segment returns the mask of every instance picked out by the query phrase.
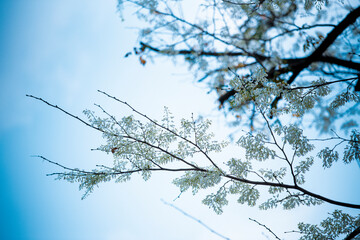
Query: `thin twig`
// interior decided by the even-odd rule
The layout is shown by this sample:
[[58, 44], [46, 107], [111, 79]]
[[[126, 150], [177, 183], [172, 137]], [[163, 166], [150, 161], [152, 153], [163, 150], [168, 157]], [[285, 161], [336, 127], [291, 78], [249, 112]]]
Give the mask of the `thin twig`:
[[267, 225], [262, 224], [256, 220], [251, 218], [248, 219], [255, 222], [256, 222], [256, 223], [265, 228], [272, 234], [273, 234], [276, 239], [281, 240], [271, 229], [266, 226]]
[[232, 239], [228, 238], [217, 232], [208, 226], [200, 220], [192, 216], [176, 206], [170, 203], [165, 201], [166, 200], [161, 199], [161, 200], [164, 204], [169, 206], [175, 209], [187, 217], [188, 217], [193, 220], [197, 222], [201, 225], [207, 229], [211, 232], [220, 237], [226, 240], [230, 240]]

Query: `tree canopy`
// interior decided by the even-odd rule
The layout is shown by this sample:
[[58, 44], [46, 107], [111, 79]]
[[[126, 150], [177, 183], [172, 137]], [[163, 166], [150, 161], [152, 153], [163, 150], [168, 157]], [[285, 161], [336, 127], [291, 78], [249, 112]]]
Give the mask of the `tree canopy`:
[[[354, 126], [356, 121], [344, 117], [359, 114], [354, 107], [340, 108], [346, 102], [358, 100], [354, 90], [359, 92], [358, 76], [360, 67], [359, 58], [359, 43], [358, 38], [360, 9], [356, 2], [348, 3], [321, 0], [311, 1], [226, 1], [222, 0], [202, 1], [195, 7], [190, 3], [196, 12], [189, 10], [190, 6], [182, 1], [119, 1], [120, 12], [129, 4], [137, 8], [138, 18], [146, 20], [145, 26], [141, 28], [139, 35], [139, 47], [133, 50], [139, 56], [141, 63], [145, 64], [146, 60], [159, 56], [170, 57], [178, 61], [181, 56], [199, 81], [207, 82], [210, 88], [218, 93], [220, 106], [229, 103], [228, 110], [236, 112], [234, 123], [247, 124], [252, 128], [264, 126], [262, 120], [257, 126], [255, 121], [259, 114], [255, 109], [254, 103], [245, 91], [234, 86], [234, 78], [245, 86], [254, 87], [260, 92], [269, 91], [267, 102], [272, 106], [266, 112], [271, 117], [278, 118], [278, 112], [284, 111], [286, 101], [292, 101], [292, 108], [286, 110], [301, 119], [305, 112], [313, 112], [313, 125], [325, 132], [336, 127], [339, 119], [343, 127]], [[266, 73], [266, 82], [254, 84], [254, 74], [259, 68]]]
[[[136, 115], [118, 118], [102, 106], [97, 105], [104, 116], [100, 117], [95, 111], [85, 110], [87, 121], [39, 97], [28, 95], [62, 111], [69, 116], [102, 133], [106, 143], [97, 149], [113, 156], [113, 166], [98, 166], [93, 170], [72, 169], [41, 156], [44, 160], [62, 167], [66, 172], [52, 173], [60, 179], [79, 183], [85, 198], [99, 183], [113, 180], [119, 182], [128, 181], [137, 172], [146, 180], [154, 173], [160, 171], [176, 173], [173, 182], [179, 188], [181, 193], [189, 190], [194, 194], [201, 190], [209, 188], [216, 190], [203, 199], [203, 203], [220, 215], [228, 203], [229, 195], [236, 195], [240, 204], [257, 205], [264, 210], [280, 206], [287, 210], [303, 205], [312, 206], [326, 203], [350, 209], [360, 209], [360, 203], [342, 202], [311, 191], [305, 186], [306, 174], [316, 162], [321, 161], [323, 168], [333, 167], [333, 163], [341, 159], [346, 164], [360, 162], [360, 136], [359, 125], [360, 55], [359, 26], [360, 6], [355, 2], [317, 0], [269, 1], [265, 0], [241, 1], [214, 0], [200, 2], [196, 8], [183, 1], [149, 0], [119, 0], [119, 12], [127, 11], [131, 3], [137, 15], [146, 24], [140, 29], [139, 45], [124, 56], [136, 55], [143, 65], [159, 56], [166, 57], [179, 61], [183, 58], [198, 81], [207, 83], [208, 87], [218, 94], [219, 108], [227, 114], [236, 128], [248, 127], [249, 131], [233, 141], [220, 141], [209, 129], [211, 122], [205, 119], [186, 119], [176, 122], [169, 109], [165, 108], [163, 119], [156, 120], [140, 112], [127, 103], [105, 92], [99, 92], [132, 110]], [[340, 210], [336, 210], [318, 225], [299, 223], [298, 230], [302, 239], [334, 239], [340, 236], [353, 240], [360, 232], [360, 216], [352, 216]], [[229, 144], [236, 145], [244, 149], [244, 157], [235, 156], [229, 159], [217, 159], [217, 152], [226, 151]], [[327, 136], [313, 139], [307, 136], [309, 128]], [[267, 187], [267, 194], [259, 188], [263, 186]], [[262, 202], [260, 196], [269, 196]], [[317, 144], [325, 141], [327, 146]]]

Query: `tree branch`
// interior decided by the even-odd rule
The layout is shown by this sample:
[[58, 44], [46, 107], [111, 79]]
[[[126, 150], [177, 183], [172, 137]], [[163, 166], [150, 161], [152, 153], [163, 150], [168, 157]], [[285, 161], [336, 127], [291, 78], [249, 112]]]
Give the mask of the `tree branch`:
[[317, 49], [308, 57], [308, 61], [312, 60], [310, 59], [316, 60], [322, 56], [322, 55], [327, 49], [343, 31], [352, 24], [353, 24], [360, 15], [360, 6], [359, 6], [348, 14], [325, 38]]
[[291, 84], [293, 82], [303, 69], [307, 68], [311, 63], [318, 61], [321, 59], [322, 55], [341, 33], [348, 27], [356, 21], [356, 20], [360, 15], [360, 5], [359, 7], [350, 12], [332, 31], [328, 34], [322, 42], [315, 50], [312, 54], [302, 60], [298, 60], [297, 64], [295, 66], [291, 67], [293, 73], [289, 80], [288, 79], [288, 84]]
[[353, 239], [358, 235], [360, 234], [360, 226], [358, 227], [345, 238], [344, 240], [349, 240]]
[[249, 218], [249, 220], [254, 221], [254, 222], [268, 230], [271, 234], [273, 234], [276, 239], [281, 240], [271, 229], [266, 226], [267, 225], [262, 224], [256, 220], [251, 218]]
[[[101, 165], [98, 166], [104, 168], [105, 168], [112, 171], [113, 172], [104, 172], [88, 171], [82, 170], [75, 168], [71, 168], [63, 165], [56, 162], [52, 161], [45, 157], [40, 155], [34, 155], [31, 157], [35, 157], [40, 158], [45, 161], [54, 165], [58, 166], [63, 169], [68, 171], [75, 172], [79, 173], [84, 175], [79, 175], [77, 176], [96, 175], [117, 175], [130, 174], [145, 171], [163, 171], [176, 172], [197, 171], [201, 171], [201, 170], [194, 168], [175, 168], [177, 169], [160, 167], [159, 168], [137, 169], [131, 169], [124, 171], [119, 170], [117, 169], [111, 168]], [[72, 174], [64, 172], [65, 173], [55, 173], [47, 174], [47, 176], [58, 175], [72, 175]]]
[[223, 2], [236, 5], [247, 5], [258, 4], [256, 2], [242, 3], [234, 2], [226, 0], [222, 0]]
[[201, 225], [207, 229], [211, 232], [222, 238], [226, 240], [230, 240], [230, 238], [228, 238], [222, 235], [211, 228], [205, 224], [200, 220], [192, 216], [181, 209], [172, 204], [165, 201], [166, 200], [161, 199], [161, 200], [164, 204], [169, 206], [175, 209], [187, 217], [188, 217], [199, 223]]
[[252, 57], [256, 60], [258, 64], [265, 68], [262, 63], [262, 61], [264, 61], [259, 54], [250, 52], [248, 51], [244, 48], [225, 40], [213, 33], [211, 33], [200, 26], [196, 24], [190, 22], [173, 14], [172, 12], [168, 13], [159, 11], [158, 10], [150, 9], [143, 5], [138, 2], [128, 0], [134, 4], [154, 12], [157, 14], [160, 14], [164, 16], [167, 16], [178, 21], [198, 30], [202, 32], [201, 33], [211, 37], [215, 40], [229, 46], [233, 46], [233, 47], [242, 51], [243, 51], [244, 55], [247, 56]]
[[[184, 137], [183, 137], [174, 131], [158, 123], [144, 114], [138, 111], [129, 104], [128, 103], [123, 101], [100, 90], [97, 91], [125, 105], [131, 109], [133, 111], [139, 115], [145, 118], [160, 128], [161, 128], [171, 133], [178, 138], [179, 138], [185, 141], [193, 146], [199, 150], [199, 152], [203, 154], [209, 161], [212, 165], [222, 173], [223, 173], [223, 170], [219, 167], [217, 165], [209, 156], [206, 151], [205, 151], [197, 144]], [[172, 154], [166, 150], [159, 147], [146, 142], [146, 141], [139, 140], [135, 139], [130, 136], [128, 137], [131, 138], [139, 142], [142, 142], [147, 145], [156, 149], [158, 149], [174, 158], [175, 158], [195, 168], [199, 168], [198, 167], [194, 165], [189, 163], [183, 159], [176, 156]], [[114, 117], [109, 114], [103, 109], [101, 108], [103, 111], [105, 113], [113, 119], [115, 120]]]
[[269, 57], [255, 53], [243, 52], [214, 52], [206, 51], [186, 50], [175, 50], [159, 49], [148, 44], [143, 42], [140, 42], [141, 48], [144, 49], [148, 49], [155, 52], [166, 55], [194, 55], [198, 56], [217, 57], [226, 56], [230, 57], [245, 56], [251, 56], [257, 59], [258, 60], [263, 61], [269, 59]]
[[[287, 82], [289, 85], [293, 83], [297, 77], [301, 72], [303, 70], [308, 67], [311, 63], [319, 61], [322, 57], [323, 54], [327, 49], [344, 30], [356, 21], [356, 20], [360, 15], [360, 5], [359, 7], [350, 12], [334, 29], [330, 32], [322, 42], [315, 50], [312, 54], [307, 57], [302, 59], [298, 59], [293, 66], [289, 65], [289, 72], [293, 72], [291, 76]], [[274, 109], [278, 102], [282, 98], [280, 94], [280, 96], [276, 97], [270, 107]], [[336, 61], [339, 63], [345, 63], [340, 61]], [[335, 59], [330, 59], [333, 60]]]
[[359, 71], [360, 71], [360, 63], [354, 62], [348, 60], [340, 59], [335, 57], [329, 56], [321, 56], [318, 61], [318, 62], [322, 62], [329, 63], [337, 65], [351, 69], [353, 69]]
[[[221, 176], [230, 179], [237, 181], [254, 185], [267, 186], [279, 187], [287, 189], [293, 189], [301, 192], [313, 197], [335, 205], [347, 207], [352, 208], [360, 209], [360, 205], [354, 204], [345, 203], [333, 200], [311, 192], [295, 184], [293, 185], [279, 183], [256, 181], [251, 180], [234, 176], [226, 173], [220, 169], [206, 153], [199, 146], [187, 139], [180, 136], [172, 130], [165, 127], [157, 123], [153, 120], [130, 106], [129, 104], [109, 95], [104, 92], [98, 91], [116, 100], [121, 102], [129, 107], [140, 115], [144, 117], [158, 126], [172, 133], [198, 148], [201, 153], [205, 155], [212, 164], [214, 166], [221, 172]], [[126, 138], [133, 140], [137, 142], [148, 146], [159, 151], [192, 167], [193, 168], [187, 169], [181, 169], [184, 171], [190, 170], [193, 171], [193, 170], [201, 172], [209, 172], [209, 170], [199, 167], [193, 164], [188, 162], [184, 159], [180, 157], [175, 155], [167, 150], [141, 139], [128, 135], [119, 135], [107, 132], [88, 123], [76, 116], [64, 110], [56, 105], [51, 104], [48, 102], [40, 98], [30, 95], [26, 95], [28, 96], [41, 101], [52, 107], [53, 107], [78, 120], [88, 126], [101, 132], [105, 134], [110, 134], [117, 137]], [[130, 172], [124, 171], [125, 172], [120, 171], [115, 173], [108, 173], [113, 175], [116, 174], [121, 174], [137, 172], [142, 171], [165, 171], [170, 170], [163, 168], [150, 168], [146, 169], [129, 169]], [[44, 157], [38, 156], [49, 162], [59, 166], [66, 170], [75, 171], [82, 173], [86, 175], [91, 174], [106, 174], [99, 172], [88, 172], [76, 169], [68, 168], [59, 164], [46, 159]], [[103, 110], [109, 117], [113, 117], [106, 112], [103, 108]], [[175, 171], [174, 169], [169, 171]]]

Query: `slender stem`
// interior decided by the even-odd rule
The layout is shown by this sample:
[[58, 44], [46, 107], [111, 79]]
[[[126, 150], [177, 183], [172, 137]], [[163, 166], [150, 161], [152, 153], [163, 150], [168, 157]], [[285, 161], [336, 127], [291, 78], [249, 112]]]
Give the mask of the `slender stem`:
[[262, 224], [256, 220], [251, 218], [249, 218], [249, 220], [254, 221], [254, 222], [268, 230], [276, 239], [281, 240], [271, 229], [266, 226], [267, 225]]

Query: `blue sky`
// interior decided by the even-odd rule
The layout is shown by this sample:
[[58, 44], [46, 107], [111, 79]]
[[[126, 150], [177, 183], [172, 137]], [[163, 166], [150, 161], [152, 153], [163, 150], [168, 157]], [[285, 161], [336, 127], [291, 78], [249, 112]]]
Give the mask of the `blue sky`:
[[[127, 101], [149, 116], [160, 117], [165, 104], [177, 117], [185, 117], [195, 113], [215, 115], [216, 111], [215, 97], [207, 94], [203, 87], [195, 85], [191, 74], [183, 66], [175, 66], [165, 59], [157, 59], [154, 64], [149, 62], [144, 68], [135, 57], [122, 57], [136, 45], [136, 32], [132, 27], [138, 24], [133, 16], [128, 15], [125, 22], [121, 21], [116, 10], [116, 1], [54, 0], [1, 1], [0, 48], [0, 108], [1, 112], [0, 129], [0, 239], [17, 239], [21, 240], [42, 239], [220, 239], [177, 211], [163, 204], [160, 199], [172, 201], [179, 193], [167, 175], [159, 174], [145, 184], [139, 177], [126, 184], [105, 183], [85, 200], [81, 200], [82, 193], [78, 191], [78, 185], [57, 181], [45, 175], [58, 169], [30, 155], [42, 155], [54, 161], [73, 167], [90, 168], [100, 161], [111, 161], [110, 157], [90, 150], [102, 144], [101, 135], [56, 110], [24, 96], [28, 94], [36, 95], [60, 106], [81, 117], [83, 109], [92, 108], [95, 101], [120, 115], [130, 113], [127, 109], [114, 103], [95, 91], [100, 89]], [[251, 234], [263, 238], [269, 234], [247, 219], [251, 217], [269, 224], [274, 222], [274, 216], [288, 216], [288, 212], [277, 211], [260, 212], [255, 208], [233, 204], [226, 208], [224, 215], [218, 216], [201, 204], [202, 195], [193, 197], [190, 193], [182, 196], [175, 204], [231, 239], [240, 239]], [[359, 179], [359, 169], [353, 168], [333, 172], [343, 181], [327, 180], [331, 183], [325, 193], [339, 197], [338, 193], [331, 188], [341, 188], [345, 182], [351, 189]], [[325, 206], [313, 211], [293, 210], [294, 217], [301, 212], [304, 221], [320, 219], [330, 208]], [[279, 231], [289, 230], [299, 219], [293, 219], [291, 224], [285, 228], [281, 225], [291, 221], [286, 217], [276, 218]], [[341, 192], [343, 200], [354, 201], [359, 194], [350, 190]], [[323, 186], [321, 177], [315, 174], [312, 178], [319, 181], [318, 188]]]
[[[132, 49], [136, 42], [136, 32], [129, 28], [134, 25], [131, 20], [124, 24], [116, 11], [116, 1], [37, 1], [2, 1], [1, 50], [1, 133], [1, 199], [1, 239], [143, 239], [153, 232], [152, 236], [159, 239], [168, 237], [170, 233], [157, 226], [153, 218], [164, 218], [165, 222], [169, 222], [168, 218], [160, 215], [170, 213], [171, 209], [160, 202], [160, 198], [175, 198], [178, 194], [177, 189], [169, 184], [163, 186], [171, 189], [163, 193], [157, 186], [148, 187], [139, 179], [127, 184], [106, 184], [83, 202], [77, 185], [55, 181], [45, 175], [59, 169], [30, 156], [38, 153], [56, 161], [76, 167], [93, 167], [99, 158], [103, 159], [107, 156], [89, 151], [102, 143], [100, 135], [53, 109], [24, 96], [30, 94], [42, 97], [57, 104], [78, 115], [86, 108], [93, 108], [94, 102], [118, 109], [126, 114], [126, 109], [118, 105], [106, 105], [113, 103], [96, 92], [97, 88], [122, 98], [143, 110], [159, 117], [165, 104], [176, 114], [198, 112], [199, 108], [192, 104], [195, 99], [199, 104], [203, 95], [203, 108], [208, 98], [202, 89], [193, 87], [191, 75], [177, 69], [163, 60], [158, 61], [158, 66], [146, 67], [141, 66], [137, 58], [123, 58], [126, 52]], [[173, 71], [165, 71], [169, 66]]]

